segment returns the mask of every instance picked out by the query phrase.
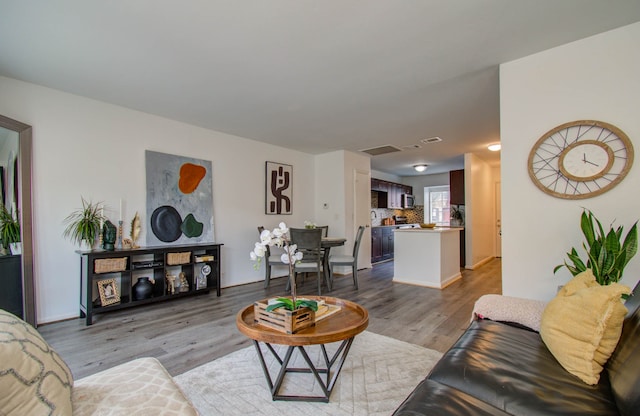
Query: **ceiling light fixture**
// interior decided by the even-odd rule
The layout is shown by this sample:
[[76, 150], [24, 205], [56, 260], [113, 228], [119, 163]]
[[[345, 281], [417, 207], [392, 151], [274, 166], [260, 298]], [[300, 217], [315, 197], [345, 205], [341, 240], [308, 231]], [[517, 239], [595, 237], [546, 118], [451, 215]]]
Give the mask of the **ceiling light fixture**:
[[499, 143], [495, 143], [497, 144], [492, 144], [488, 146], [488, 150], [493, 151], [497, 151], [501, 150], [501, 144]]
[[427, 169], [428, 165], [424, 164], [418, 164], [413, 166], [413, 168], [418, 172], [423, 172]]

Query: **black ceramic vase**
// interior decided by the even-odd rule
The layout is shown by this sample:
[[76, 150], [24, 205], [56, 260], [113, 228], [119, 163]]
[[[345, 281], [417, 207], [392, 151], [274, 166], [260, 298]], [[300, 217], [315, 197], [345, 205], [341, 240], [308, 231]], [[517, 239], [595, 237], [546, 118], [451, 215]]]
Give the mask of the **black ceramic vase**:
[[133, 286], [133, 296], [135, 300], [141, 300], [150, 298], [152, 294], [153, 286], [148, 277], [140, 277], [137, 281]]

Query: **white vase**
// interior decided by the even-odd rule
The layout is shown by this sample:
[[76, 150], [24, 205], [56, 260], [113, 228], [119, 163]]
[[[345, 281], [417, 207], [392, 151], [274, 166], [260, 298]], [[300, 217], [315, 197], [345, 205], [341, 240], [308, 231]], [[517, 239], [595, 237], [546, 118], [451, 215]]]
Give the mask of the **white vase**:
[[83, 251], [91, 251], [93, 248], [93, 243], [88, 240], [84, 239], [80, 241], [80, 250]]
[[13, 242], [15, 243], [10, 243], [10, 250], [12, 255], [21, 255], [22, 253], [21, 246], [21, 242]]

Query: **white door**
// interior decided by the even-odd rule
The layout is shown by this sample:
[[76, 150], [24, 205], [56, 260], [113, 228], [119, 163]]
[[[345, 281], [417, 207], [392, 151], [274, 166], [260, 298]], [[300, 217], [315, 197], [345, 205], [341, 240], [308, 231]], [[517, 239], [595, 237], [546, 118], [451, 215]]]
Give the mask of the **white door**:
[[502, 242], [501, 235], [502, 237], [501, 216], [501, 183], [496, 181], [495, 188], [495, 201], [496, 207], [495, 205], [496, 218], [495, 222], [497, 235], [496, 236], [496, 257], [502, 257], [501, 250]]
[[371, 199], [371, 181], [369, 172], [355, 170], [354, 179], [354, 229], [353, 233], [354, 239], [358, 228], [361, 224], [366, 227], [360, 245], [358, 257], [358, 269], [371, 268], [371, 234], [370, 223], [371, 219], [370, 215]]

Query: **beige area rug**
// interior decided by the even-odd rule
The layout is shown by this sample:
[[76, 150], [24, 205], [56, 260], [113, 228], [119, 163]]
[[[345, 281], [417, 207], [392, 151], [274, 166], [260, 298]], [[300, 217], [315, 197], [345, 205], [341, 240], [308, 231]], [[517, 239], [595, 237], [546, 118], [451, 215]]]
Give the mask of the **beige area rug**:
[[[441, 356], [439, 352], [366, 331], [356, 336], [328, 403], [273, 401], [254, 346], [248, 347], [174, 377], [177, 383], [197, 408], [202, 416], [217, 415], [276, 415], [293, 414], [318, 416], [327, 415], [390, 415], [426, 375]], [[312, 374], [289, 373], [285, 378], [284, 394], [309, 395], [321, 395], [321, 391]], [[269, 351], [263, 346], [263, 353], [274, 380], [280, 367]], [[307, 367], [303, 359], [296, 349], [289, 367]], [[307, 349], [309, 355], [316, 364], [321, 360], [320, 348], [315, 346]], [[330, 353], [337, 349], [338, 343], [326, 346]], [[276, 346], [282, 358], [285, 347]]]

